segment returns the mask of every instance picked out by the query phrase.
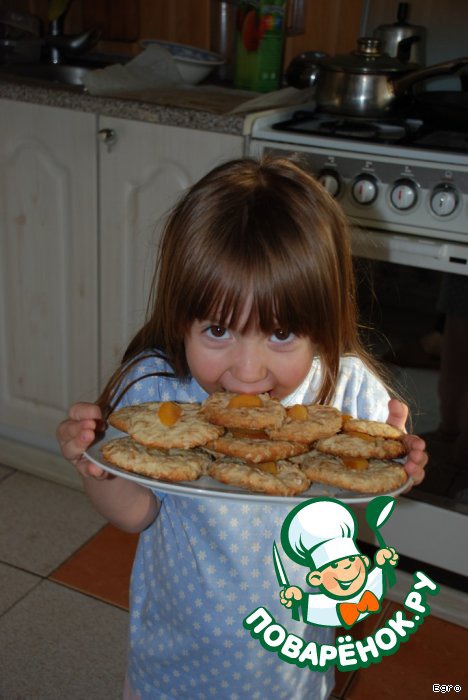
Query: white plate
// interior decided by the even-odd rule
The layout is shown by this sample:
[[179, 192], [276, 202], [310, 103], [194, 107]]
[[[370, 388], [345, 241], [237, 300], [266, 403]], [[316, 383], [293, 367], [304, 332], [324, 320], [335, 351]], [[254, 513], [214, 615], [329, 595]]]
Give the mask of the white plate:
[[250, 492], [218, 482], [210, 477], [204, 476], [195, 481], [171, 483], [126, 471], [112, 465], [103, 459], [100, 449], [101, 444], [111, 439], [127, 435], [111, 427], [107, 431], [105, 436], [90, 447], [85, 454], [88, 459], [108, 472], [163, 493], [175, 494], [196, 497], [206, 496], [231, 499], [257, 501], [265, 503], [285, 503], [296, 504], [308, 499], [325, 496], [338, 499], [342, 502], [354, 504], [367, 503], [377, 496], [383, 495], [396, 496], [406, 490], [412, 482], [411, 477], [401, 488], [382, 494], [363, 494], [341, 489], [331, 486], [315, 484], [302, 493], [295, 496], [271, 496], [264, 494]]

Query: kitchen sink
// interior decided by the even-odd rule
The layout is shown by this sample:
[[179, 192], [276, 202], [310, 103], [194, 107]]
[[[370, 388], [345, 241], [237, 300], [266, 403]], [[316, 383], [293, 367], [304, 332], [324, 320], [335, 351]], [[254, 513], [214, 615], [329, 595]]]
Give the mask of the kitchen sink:
[[0, 65], [0, 75], [7, 75], [23, 77], [27, 79], [37, 80], [79, 87], [83, 87], [83, 79], [85, 75], [91, 71], [117, 63], [125, 63], [129, 58], [119, 56], [117, 61], [115, 57], [100, 55], [98, 56], [91, 56], [84, 58], [78, 62], [58, 64], [39, 63], [35, 64], [22, 64]]
[[0, 66], [0, 74], [19, 76], [44, 81], [64, 84], [78, 86], [83, 86], [83, 78], [92, 68], [86, 66], [53, 64], [17, 64], [15, 65], [6, 65]]

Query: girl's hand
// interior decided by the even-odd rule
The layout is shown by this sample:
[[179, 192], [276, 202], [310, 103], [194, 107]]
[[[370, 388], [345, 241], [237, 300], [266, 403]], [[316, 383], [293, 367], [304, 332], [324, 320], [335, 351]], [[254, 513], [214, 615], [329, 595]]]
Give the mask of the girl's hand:
[[[409, 476], [413, 477], [413, 484], [418, 485], [423, 481], [425, 474], [424, 470], [428, 460], [428, 456], [425, 450], [425, 442], [419, 436], [406, 434], [403, 441], [407, 449], [407, 458], [404, 466]], [[405, 431], [405, 426], [408, 415], [408, 407], [401, 402], [395, 399], [391, 399], [388, 404], [389, 412], [387, 423]]]
[[106, 425], [102, 417], [101, 409], [96, 404], [88, 403], [75, 403], [69, 410], [68, 419], [59, 424], [57, 431], [57, 439], [64, 457], [74, 465], [83, 477], [93, 477], [97, 479], [104, 479], [110, 476], [107, 472], [83, 457], [83, 453], [95, 440], [96, 434], [105, 430]]

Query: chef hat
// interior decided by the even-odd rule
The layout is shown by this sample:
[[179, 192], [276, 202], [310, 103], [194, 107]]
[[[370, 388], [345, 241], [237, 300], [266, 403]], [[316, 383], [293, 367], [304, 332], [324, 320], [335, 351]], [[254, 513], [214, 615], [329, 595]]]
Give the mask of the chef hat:
[[351, 510], [341, 503], [333, 499], [312, 499], [298, 506], [288, 515], [283, 524], [281, 532], [281, 541], [284, 550], [292, 560], [300, 564], [308, 566], [312, 569], [320, 569], [337, 560], [352, 556], [361, 555], [354, 540], [356, 529], [356, 523], [354, 515]]

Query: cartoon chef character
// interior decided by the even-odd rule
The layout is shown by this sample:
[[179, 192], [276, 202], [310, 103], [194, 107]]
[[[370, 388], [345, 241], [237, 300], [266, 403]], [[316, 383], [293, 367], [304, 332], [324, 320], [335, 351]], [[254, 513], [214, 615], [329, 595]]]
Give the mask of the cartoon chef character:
[[351, 510], [337, 500], [325, 498], [309, 500], [293, 509], [284, 521], [281, 531], [281, 542], [284, 550], [290, 559], [310, 569], [305, 581], [313, 587], [318, 587], [319, 593], [306, 593], [296, 586], [289, 585], [285, 576], [286, 585], [280, 594], [280, 601], [285, 607], [293, 609], [293, 618], [298, 619], [294, 613], [300, 608], [303, 620], [311, 624], [321, 626], [341, 626], [348, 628], [372, 613], [378, 612], [381, 608], [380, 601], [385, 593], [383, 566], [396, 566], [398, 556], [394, 549], [389, 547], [379, 549], [375, 556], [375, 566], [371, 571], [369, 558], [361, 553], [356, 544], [357, 523]]

